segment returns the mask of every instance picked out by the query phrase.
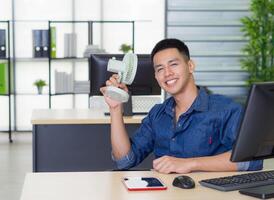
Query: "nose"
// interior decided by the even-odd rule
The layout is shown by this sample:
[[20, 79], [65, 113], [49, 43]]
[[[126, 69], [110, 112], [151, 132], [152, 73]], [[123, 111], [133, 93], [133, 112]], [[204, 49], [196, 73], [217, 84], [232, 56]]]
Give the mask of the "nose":
[[168, 66], [166, 66], [164, 70], [164, 75], [167, 76], [171, 75], [173, 73], [171, 68]]

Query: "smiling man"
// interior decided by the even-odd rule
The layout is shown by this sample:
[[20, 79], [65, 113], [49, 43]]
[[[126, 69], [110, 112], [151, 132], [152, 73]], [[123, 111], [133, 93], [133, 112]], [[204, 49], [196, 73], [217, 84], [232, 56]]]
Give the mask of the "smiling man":
[[[105, 96], [105, 100], [109, 106], [111, 119], [111, 140], [113, 157], [119, 169], [127, 169], [135, 166], [142, 162], [152, 151], [156, 158], [153, 162], [153, 168], [162, 173], [187, 173], [195, 171], [228, 171], [257, 170], [262, 168], [262, 161], [258, 161], [235, 163], [230, 162], [230, 158], [232, 146], [235, 140], [237, 128], [242, 114], [242, 110], [241, 106], [225, 96], [219, 95], [208, 94], [204, 88], [196, 86], [193, 74], [195, 68], [195, 64], [190, 58], [188, 47], [182, 41], [175, 39], [165, 39], [156, 44], [151, 54], [156, 79], [161, 88], [172, 96], [160, 104], [155, 105], [150, 111], [148, 115], [143, 121], [133, 137], [129, 138], [124, 125], [122, 113], [122, 105]], [[118, 83], [118, 75], [113, 75], [106, 83], [107, 86], [112, 85], [128, 91], [126, 85]], [[104, 95], [105, 86], [100, 90]]]

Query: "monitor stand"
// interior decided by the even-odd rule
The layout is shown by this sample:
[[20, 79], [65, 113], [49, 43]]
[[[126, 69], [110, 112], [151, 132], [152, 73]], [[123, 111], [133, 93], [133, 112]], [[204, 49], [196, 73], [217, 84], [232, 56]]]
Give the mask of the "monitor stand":
[[274, 184], [270, 185], [262, 186], [251, 188], [243, 189], [239, 190], [240, 193], [246, 195], [258, 198], [264, 199], [273, 198], [274, 196]]
[[[147, 115], [147, 112], [144, 112], [140, 113], [142, 112], [135, 113], [137, 112], [133, 112], [132, 105], [132, 96], [129, 92], [129, 98], [128, 102], [124, 103], [123, 104], [123, 115], [126, 116], [141, 115]], [[111, 114], [108, 112], [103, 113], [107, 116], [108, 116]]]

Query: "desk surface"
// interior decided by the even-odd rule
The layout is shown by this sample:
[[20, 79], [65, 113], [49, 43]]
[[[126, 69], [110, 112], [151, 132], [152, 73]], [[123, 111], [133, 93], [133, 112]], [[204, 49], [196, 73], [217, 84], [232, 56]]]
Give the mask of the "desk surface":
[[[110, 117], [105, 115], [102, 110], [80, 109], [40, 109], [38, 110], [34, 110], [32, 114], [32, 117], [31, 122], [33, 125], [40, 124], [109, 124], [110, 122]], [[139, 115], [137, 116], [124, 117], [124, 122], [127, 124], [139, 124], [141, 121], [145, 116]]]
[[[73, 200], [77, 199], [86, 200], [90, 200], [94, 199], [99, 200], [110, 200], [114, 199], [121, 200], [171, 200], [194, 199], [206, 199], [227, 200], [235, 199], [239, 200], [244, 199], [254, 199], [254, 198], [239, 194], [238, 191], [227, 192], [223, 192], [204, 187], [199, 184], [198, 181], [203, 179], [231, 175], [236, 173], [218, 173], [214, 172], [206, 173], [201, 172], [188, 174], [190, 176], [196, 181], [196, 188], [188, 190], [173, 187], [172, 184], [173, 178], [179, 175], [177, 174], [171, 174], [167, 175], [158, 173], [153, 171], [127, 171], [125, 172], [90, 172], [46, 173], [29, 173], [26, 175], [21, 197], [21, 200]], [[129, 192], [121, 182], [122, 178], [126, 176], [151, 176], [159, 178], [167, 185], [168, 189], [164, 191], [141, 191]]]

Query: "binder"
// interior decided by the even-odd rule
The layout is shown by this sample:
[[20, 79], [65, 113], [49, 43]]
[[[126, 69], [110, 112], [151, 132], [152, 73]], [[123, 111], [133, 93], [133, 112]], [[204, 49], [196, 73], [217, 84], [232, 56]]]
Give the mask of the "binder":
[[7, 94], [8, 92], [8, 78], [7, 63], [0, 63], [0, 94]]
[[40, 30], [34, 30], [32, 31], [33, 33], [33, 57], [37, 58], [42, 57], [42, 31]]
[[0, 29], [0, 58], [6, 58], [6, 30], [4, 29]]
[[76, 57], [77, 40], [77, 36], [76, 33], [67, 33], [65, 34], [64, 35], [64, 57]]
[[49, 57], [49, 31], [47, 30], [41, 30], [42, 38], [42, 43], [41, 41], [42, 45], [42, 50], [41, 57]]
[[50, 30], [51, 41], [50, 42], [50, 49], [51, 47], [50, 52], [51, 58], [56, 58], [56, 27], [51, 27]]

